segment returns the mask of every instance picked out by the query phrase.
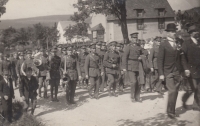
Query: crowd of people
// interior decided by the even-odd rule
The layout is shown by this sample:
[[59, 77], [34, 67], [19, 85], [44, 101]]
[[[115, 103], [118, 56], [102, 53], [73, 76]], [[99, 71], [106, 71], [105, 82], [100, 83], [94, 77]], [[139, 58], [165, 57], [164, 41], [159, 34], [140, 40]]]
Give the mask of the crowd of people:
[[[48, 85], [50, 85], [50, 98], [52, 102], [58, 102], [59, 100], [57, 96], [59, 86], [63, 88], [66, 93], [66, 105], [77, 104], [74, 100], [75, 93], [77, 86], [87, 89], [90, 98], [98, 100], [101, 92], [107, 91], [109, 96], [117, 97], [120, 94], [117, 92], [123, 92], [126, 87], [130, 84], [130, 97], [132, 102], [142, 102], [142, 98], [140, 96], [141, 91], [156, 92], [163, 96], [163, 90], [168, 90], [167, 116], [172, 119], [178, 117], [175, 111], [176, 102], [179, 88], [181, 84], [185, 86], [186, 92], [183, 97], [183, 106], [186, 110], [187, 108], [186, 102], [192, 93], [194, 93], [194, 110], [200, 110], [200, 40], [199, 33], [195, 24], [191, 25], [188, 29], [189, 39], [183, 39], [180, 35], [176, 36], [176, 25], [172, 23], [169, 23], [165, 31], [167, 32], [167, 37], [155, 37], [151, 48], [145, 48], [147, 43], [143, 40], [138, 40], [138, 33], [131, 34], [132, 39], [128, 45], [114, 41], [108, 43], [99, 41], [88, 46], [82, 46], [79, 48], [75, 48], [71, 45], [54, 47], [49, 51], [42, 48], [34, 50], [28, 50], [20, 52], [11, 53], [0, 53], [0, 93], [2, 106], [3, 110], [2, 114], [9, 123], [12, 119], [12, 99], [15, 98], [14, 92], [14, 88], [19, 88], [20, 95], [24, 103], [24, 112], [27, 112], [29, 105], [29, 100], [31, 100], [31, 114], [33, 114], [36, 107], [37, 100], [37, 96], [46, 99], [49, 97], [47, 91]], [[43, 95], [41, 90], [43, 86], [44, 90]]]

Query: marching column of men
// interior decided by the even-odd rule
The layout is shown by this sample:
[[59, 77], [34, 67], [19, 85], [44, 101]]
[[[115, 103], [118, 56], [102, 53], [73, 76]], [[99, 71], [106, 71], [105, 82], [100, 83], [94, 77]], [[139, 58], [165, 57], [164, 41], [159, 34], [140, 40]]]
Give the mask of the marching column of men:
[[200, 110], [200, 79], [200, 62], [199, 58], [200, 52], [200, 38], [195, 25], [191, 25], [188, 30], [191, 39], [184, 41], [182, 45], [176, 37], [176, 28], [175, 24], [171, 23], [167, 25], [166, 33], [167, 31], [167, 38], [157, 37], [153, 40], [154, 42], [153, 47], [149, 49], [145, 49], [145, 40], [138, 40], [138, 33], [131, 34], [132, 40], [129, 44], [125, 45], [115, 41], [110, 42], [106, 46], [106, 42], [91, 43], [89, 47], [83, 46], [79, 50], [71, 45], [62, 48], [59, 46], [58, 48], [54, 47], [47, 54], [44, 49], [39, 49], [34, 53], [29, 50], [25, 52], [20, 52], [18, 57], [15, 53], [12, 58], [8, 53], [0, 54], [0, 92], [3, 109], [3, 116], [10, 122], [12, 119], [12, 111], [10, 111], [12, 106], [12, 99], [14, 96], [13, 85], [19, 86], [20, 95], [24, 102], [24, 112], [27, 112], [29, 105], [29, 98], [31, 101], [31, 113], [33, 115], [36, 107], [37, 95], [42, 98], [42, 87], [44, 87], [44, 92], [43, 97], [48, 99], [47, 90], [48, 85], [50, 85], [50, 95], [51, 101], [58, 102], [58, 87], [61, 86], [65, 89], [66, 95], [66, 105], [75, 104], [75, 100], [74, 100], [77, 83], [79, 82], [81, 88], [83, 87], [87, 87], [90, 99], [91, 98], [99, 99], [99, 91], [103, 92], [106, 88], [108, 92], [108, 96], [113, 96], [117, 97], [120, 94], [116, 91], [123, 92], [127, 85], [130, 84], [130, 97], [132, 102], [142, 102], [142, 98], [140, 97], [141, 91], [155, 91], [162, 95], [163, 95], [163, 87], [167, 88], [168, 92], [167, 115], [172, 119], [178, 116], [175, 112], [176, 101], [180, 84], [182, 80], [182, 74], [187, 81], [184, 81], [188, 87], [182, 99], [184, 109], [187, 109], [186, 101], [193, 92], [195, 98], [193, 106], [194, 110]]

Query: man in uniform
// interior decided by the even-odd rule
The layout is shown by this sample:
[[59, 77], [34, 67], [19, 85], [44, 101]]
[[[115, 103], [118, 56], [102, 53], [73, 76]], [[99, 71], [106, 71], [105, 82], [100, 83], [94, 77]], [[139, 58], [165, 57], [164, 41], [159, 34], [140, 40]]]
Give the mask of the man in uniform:
[[[96, 52], [96, 46], [95, 44], [91, 44], [90, 47], [90, 52], [91, 50], [90, 54], [87, 55], [85, 62], [85, 71], [86, 79], [89, 79], [89, 94], [90, 98], [91, 98], [95, 97], [93, 98], [99, 99], [99, 88], [101, 73], [100, 74], [101, 69], [100, 60], [101, 60], [99, 55]], [[94, 96], [92, 95], [92, 91], [94, 87]]]
[[[50, 89], [51, 91], [51, 101], [55, 101], [58, 102], [59, 100], [57, 98], [58, 91], [58, 87], [60, 82], [61, 75], [60, 74], [60, 69], [61, 59], [58, 55], [57, 57], [57, 48], [53, 47], [55, 48], [52, 48], [51, 53], [51, 57], [49, 63], [49, 68], [50, 78], [49, 83], [51, 87]], [[52, 96], [55, 95], [55, 98]], [[55, 94], [54, 92], [55, 90]]]
[[62, 81], [63, 85], [64, 83], [66, 87], [66, 102], [68, 105], [71, 104], [75, 104], [74, 98], [75, 94], [76, 87], [78, 79], [80, 80], [81, 78], [80, 67], [78, 62], [76, 58], [72, 53], [73, 49], [70, 45], [68, 48], [63, 50], [64, 52], [66, 51], [68, 52], [63, 54], [65, 54], [62, 59], [61, 62], [61, 67], [63, 74]]
[[41, 48], [40, 50], [40, 54], [36, 57], [34, 58], [37, 59], [41, 60], [41, 65], [37, 66], [35, 67], [37, 67], [39, 71], [38, 72], [40, 73], [38, 73], [39, 89], [39, 97], [41, 97], [41, 89], [44, 85], [44, 96], [42, 97], [47, 98], [47, 90], [48, 84], [46, 82], [46, 77], [48, 66], [48, 58], [47, 54], [46, 54], [44, 49]]
[[2, 75], [3, 71], [2, 67], [3, 59], [3, 54], [4, 53], [0, 52], [0, 75]]
[[167, 25], [167, 29], [165, 30], [167, 33], [167, 39], [162, 42], [161, 43], [159, 49], [158, 57], [157, 60], [158, 66], [158, 70], [160, 77], [160, 78], [163, 82], [165, 78], [166, 80], [166, 85], [168, 89], [168, 94], [167, 113], [168, 117], [172, 119], [173, 119], [179, 116], [176, 114], [175, 113], [176, 102], [181, 79], [180, 73], [181, 71], [180, 50], [177, 50], [177, 48], [175, 38], [175, 34], [177, 29], [175, 24], [174, 23], [170, 23]]
[[[116, 50], [116, 46], [117, 42], [115, 41], [113, 41], [109, 43], [109, 51], [105, 54], [103, 62], [103, 64], [106, 68], [106, 73], [108, 77], [108, 88], [109, 96], [111, 96], [113, 94], [116, 98], [117, 96], [117, 95], [115, 91], [116, 90], [116, 86], [118, 79], [120, 75], [120, 58], [119, 54]], [[112, 94], [111, 92], [111, 87], [112, 89]]]
[[132, 102], [139, 101], [137, 102], [141, 102], [140, 94], [141, 86], [141, 85], [138, 84], [139, 68], [139, 64], [141, 60], [141, 59], [140, 55], [142, 54], [142, 50], [140, 46], [138, 45], [137, 38], [138, 34], [136, 33], [130, 35], [132, 35], [132, 41], [129, 45], [125, 47], [124, 52], [124, 54], [122, 60], [122, 67], [124, 72], [128, 72], [126, 73], [128, 74], [131, 87], [131, 98]]
[[85, 71], [84, 67], [85, 63], [85, 60], [88, 54], [86, 51], [86, 47], [84, 46], [82, 46], [80, 52], [79, 56], [78, 57], [78, 62], [80, 67], [81, 75], [82, 79], [80, 80], [81, 82], [80, 83], [82, 87], [86, 86], [87, 88], [88, 84], [88, 79], [85, 78]]
[[158, 72], [157, 59], [158, 56], [160, 43], [162, 38], [160, 37], [156, 37], [154, 41], [154, 43], [153, 47], [150, 51], [149, 60], [150, 68], [153, 76], [152, 79], [154, 78], [154, 80], [152, 80], [151, 85], [152, 90], [154, 90], [155, 86], [156, 86], [156, 87], [155, 91], [161, 94], [162, 94], [162, 82], [159, 78]]

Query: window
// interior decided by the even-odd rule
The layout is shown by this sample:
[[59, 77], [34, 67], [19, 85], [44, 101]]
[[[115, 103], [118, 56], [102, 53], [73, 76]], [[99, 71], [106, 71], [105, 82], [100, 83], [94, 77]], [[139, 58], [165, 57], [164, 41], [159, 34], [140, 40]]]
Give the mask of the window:
[[165, 19], [163, 18], [159, 18], [158, 21], [158, 29], [165, 29]]
[[138, 21], [137, 19], [137, 29], [139, 30], [143, 30], [144, 28], [144, 20], [143, 19], [139, 19]]
[[93, 42], [102, 41], [104, 41], [104, 31], [93, 31]]
[[158, 9], [158, 16], [161, 17], [165, 16], [165, 9], [161, 8], [163, 9]]
[[142, 9], [137, 9], [137, 17], [143, 17], [144, 10]]

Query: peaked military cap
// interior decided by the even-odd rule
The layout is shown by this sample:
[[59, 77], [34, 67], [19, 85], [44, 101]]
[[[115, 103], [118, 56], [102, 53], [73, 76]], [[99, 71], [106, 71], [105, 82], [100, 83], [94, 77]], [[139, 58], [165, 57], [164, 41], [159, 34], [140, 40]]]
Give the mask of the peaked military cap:
[[96, 44], [95, 43], [91, 43], [89, 47], [93, 49], [96, 48]]
[[139, 33], [137, 32], [130, 34], [131, 38], [137, 38]]
[[101, 46], [102, 45], [102, 41], [100, 41], [95, 44]]
[[107, 45], [110, 46], [116, 46], [117, 42], [116, 41], [112, 41]]

